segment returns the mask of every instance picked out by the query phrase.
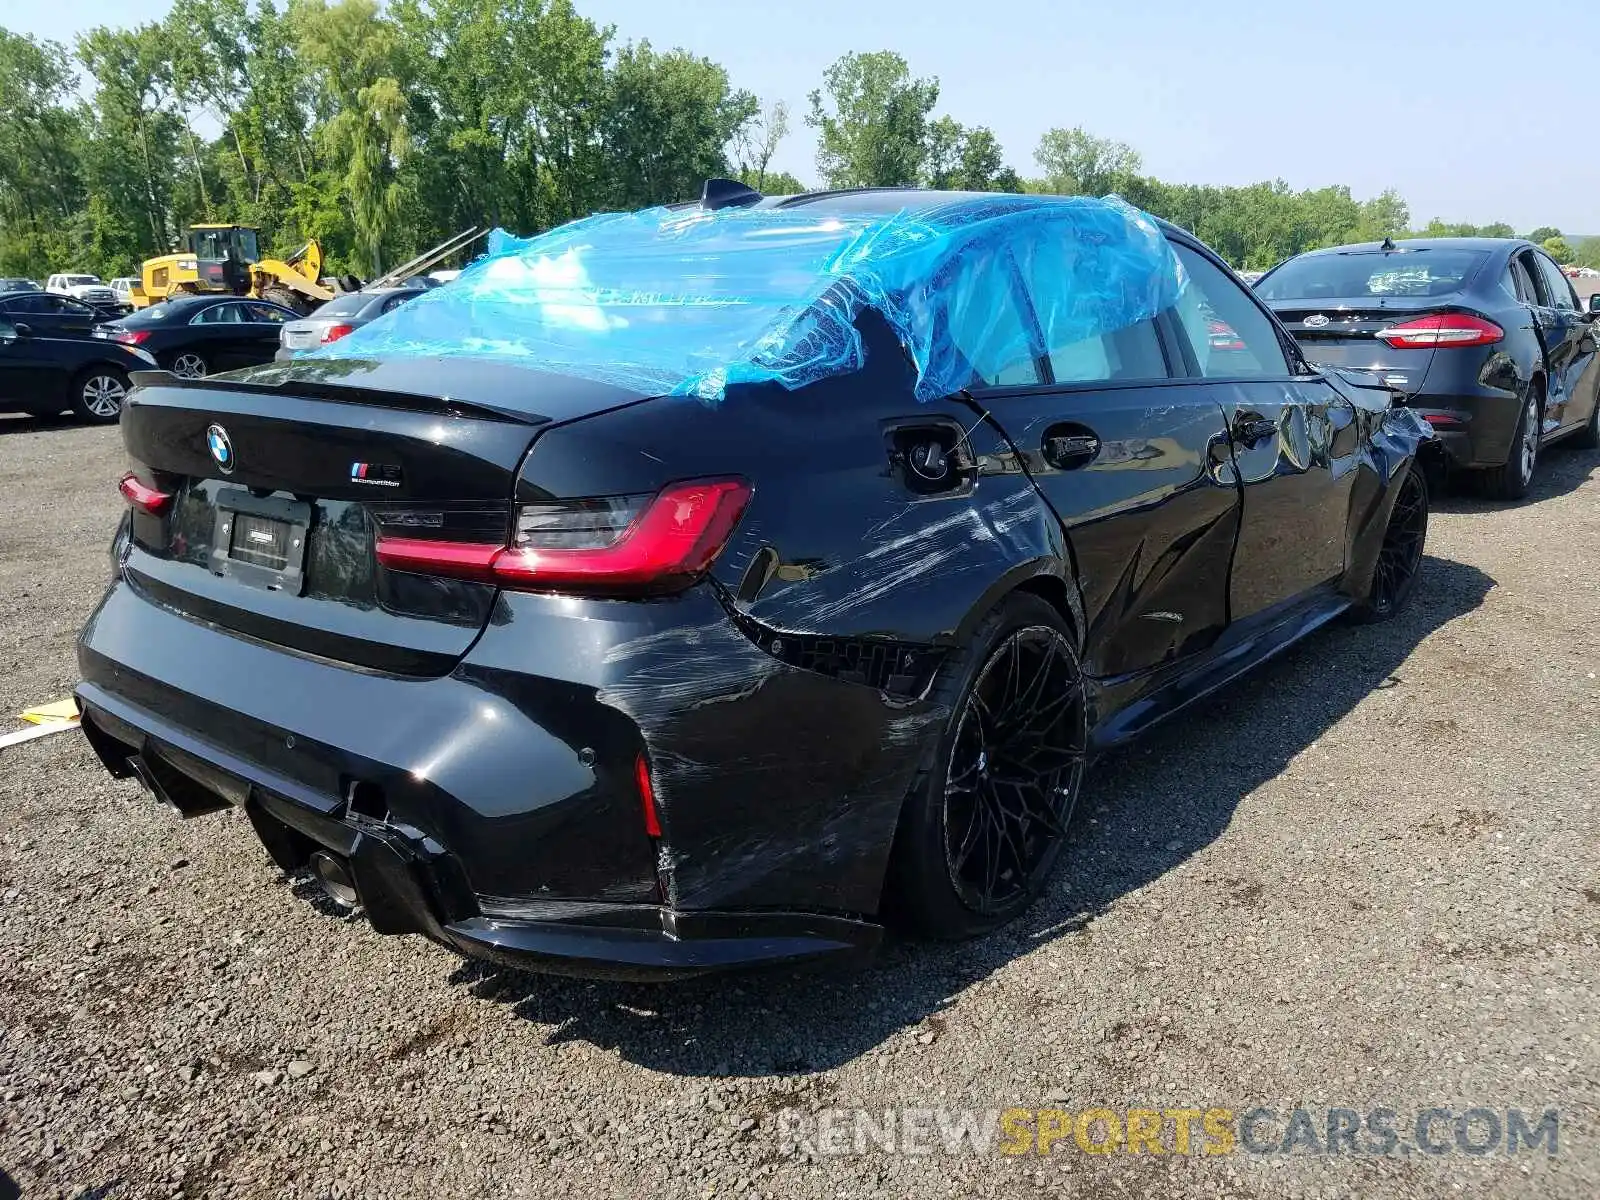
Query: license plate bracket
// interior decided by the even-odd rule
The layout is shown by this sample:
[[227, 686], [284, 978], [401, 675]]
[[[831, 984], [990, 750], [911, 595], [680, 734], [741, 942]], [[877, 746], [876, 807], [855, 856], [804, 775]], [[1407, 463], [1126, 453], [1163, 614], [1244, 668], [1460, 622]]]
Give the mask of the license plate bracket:
[[259, 496], [243, 488], [222, 490], [217, 493], [210, 565], [212, 572], [254, 587], [298, 596], [304, 584], [304, 562], [311, 517], [311, 504], [281, 496]]

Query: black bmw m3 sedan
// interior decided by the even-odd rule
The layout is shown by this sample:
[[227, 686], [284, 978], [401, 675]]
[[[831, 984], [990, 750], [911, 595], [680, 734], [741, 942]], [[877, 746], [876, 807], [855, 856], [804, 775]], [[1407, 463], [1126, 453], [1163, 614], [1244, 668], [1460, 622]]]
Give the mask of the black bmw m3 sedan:
[[1093, 759], [1334, 619], [1383, 620], [1404, 608], [1419, 578], [1429, 499], [1415, 456], [1429, 429], [1371, 377], [1312, 368], [1270, 311], [1200, 243], [1116, 203], [884, 190], [772, 197], [711, 185], [700, 203], [581, 222], [489, 255], [452, 283], [295, 363], [200, 379], [142, 374], [120, 422], [131, 460], [110, 588], [80, 637], [82, 727], [102, 761], [190, 816], [238, 805], [284, 871], [310, 870], [382, 933], [423, 933], [466, 954], [544, 970], [649, 979], [871, 951], [889, 910], [933, 938], [977, 936], [1018, 915], [1048, 883]]

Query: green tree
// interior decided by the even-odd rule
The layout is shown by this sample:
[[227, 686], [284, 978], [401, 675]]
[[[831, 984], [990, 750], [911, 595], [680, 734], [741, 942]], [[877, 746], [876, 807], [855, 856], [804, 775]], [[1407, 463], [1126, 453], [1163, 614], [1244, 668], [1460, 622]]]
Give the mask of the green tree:
[[1016, 172], [1004, 164], [1002, 149], [992, 130], [983, 126], [967, 128], [946, 115], [930, 123], [927, 132], [923, 187], [946, 190], [1021, 192], [1022, 183]]
[[1539, 244], [1543, 244], [1553, 238], [1558, 238], [1562, 236], [1562, 231], [1555, 227], [1543, 226], [1535, 229], [1527, 235], [1527, 240]]
[[1542, 241], [1542, 246], [1559, 265], [1571, 265], [1574, 261], [1576, 254], [1571, 245], [1563, 238], [1559, 236], [1555, 236]]
[[789, 110], [785, 101], [780, 100], [764, 105], [735, 131], [734, 138], [739, 179], [758, 191], [766, 191], [769, 165], [778, 147], [789, 132]]
[[[335, 183], [349, 211], [363, 265], [376, 274], [382, 271], [386, 241], [395, 233], [404, 197], [400, 169], [409, 152], [407, 84], [398, 27], [380, 11], [376, 0], [292, 0], [288, 10], [300, 56], [315, 71], [318, 93], [314, 104], [322, 124], [316, 135], [324, 162], [337, 165], [326, 178]], [[390, 245], [393, 258], [403, 257], [410, 246]]]
[[86, 195], [81, 166], [84, 114], [70, 107], [77, 79], [65, 47], [53, 42], [41, 42], [0, 29], [0, 273], [27, 275], [38, 273], [38, 263], [65, 261], [71, 252], [72, 229], [79, 224]]
[[1101, 196], [1117, 190], [1142, 169], [1142, 158], [1131, 146], [1114, 140], [1095, 137], [1080, 127], [1050, 129], [1043, 135], [1035, 152], [1035, 161], [1044, 174], [1041, 190], [1056, 194]]
[[939, 95], [937, 79], [913, 79], [905, 59], [891, 51], [846, 54], [825, 70], [823, 87], [809, 94], [810, 110], [805, 122], [818, 131], [817, 167], [828, 187], [889, 186], [915, 185], [922, 177], [928, 149], [929, 117]]
[[736, 133], [758, 114], [758, 102], [750, 92], [731, 90], [726, 70], [714, 63], [679, 49], [659, 54], [645, 41], [618, 51], [608, 80], [601, 123], [601, 135], [611, 167], [608, 207], [627, 208], [697, 198], [706, 179], [730, 173], [726, 149]]

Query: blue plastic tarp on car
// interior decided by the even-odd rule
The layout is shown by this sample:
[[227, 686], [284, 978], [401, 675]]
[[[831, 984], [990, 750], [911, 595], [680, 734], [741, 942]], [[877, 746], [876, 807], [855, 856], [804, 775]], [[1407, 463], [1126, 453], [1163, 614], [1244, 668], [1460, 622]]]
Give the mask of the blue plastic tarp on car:
[[1154, 219], [1117, 199], [995, 195], [931, 201], [890, 213], [829, 212], [827, 205], [715, 209], [692, 206], [596, 215], [524, 240], [496, 230], [486, 255], [455, 279], [313, 353], [312, 358], [476, 357], [512, 361], [656, 394], [673, 393], [720, 401], [731, 385], [774, 382], [791, 389], [860, 367], [865, 352], [854, 321], [868, 306], [883, 314], [917, 367], [917, 396], [925, 401], [957, 392], [981, 377], [993, 383], [1036, 359], [1040, 345], [1061, 346], [1137, 324], [1174, 304], [1185, 284], [1182, 268]]

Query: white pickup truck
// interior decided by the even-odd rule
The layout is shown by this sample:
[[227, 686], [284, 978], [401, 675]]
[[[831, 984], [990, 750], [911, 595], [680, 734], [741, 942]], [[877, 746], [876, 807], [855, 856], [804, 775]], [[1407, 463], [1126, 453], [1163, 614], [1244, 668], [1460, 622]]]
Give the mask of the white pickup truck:
[[68, 296], [96, 306], [117, 305], [119, 301], [112, 288], [95, 275], [82, 273], [59, 273], [48, 276], [45, 292]]

